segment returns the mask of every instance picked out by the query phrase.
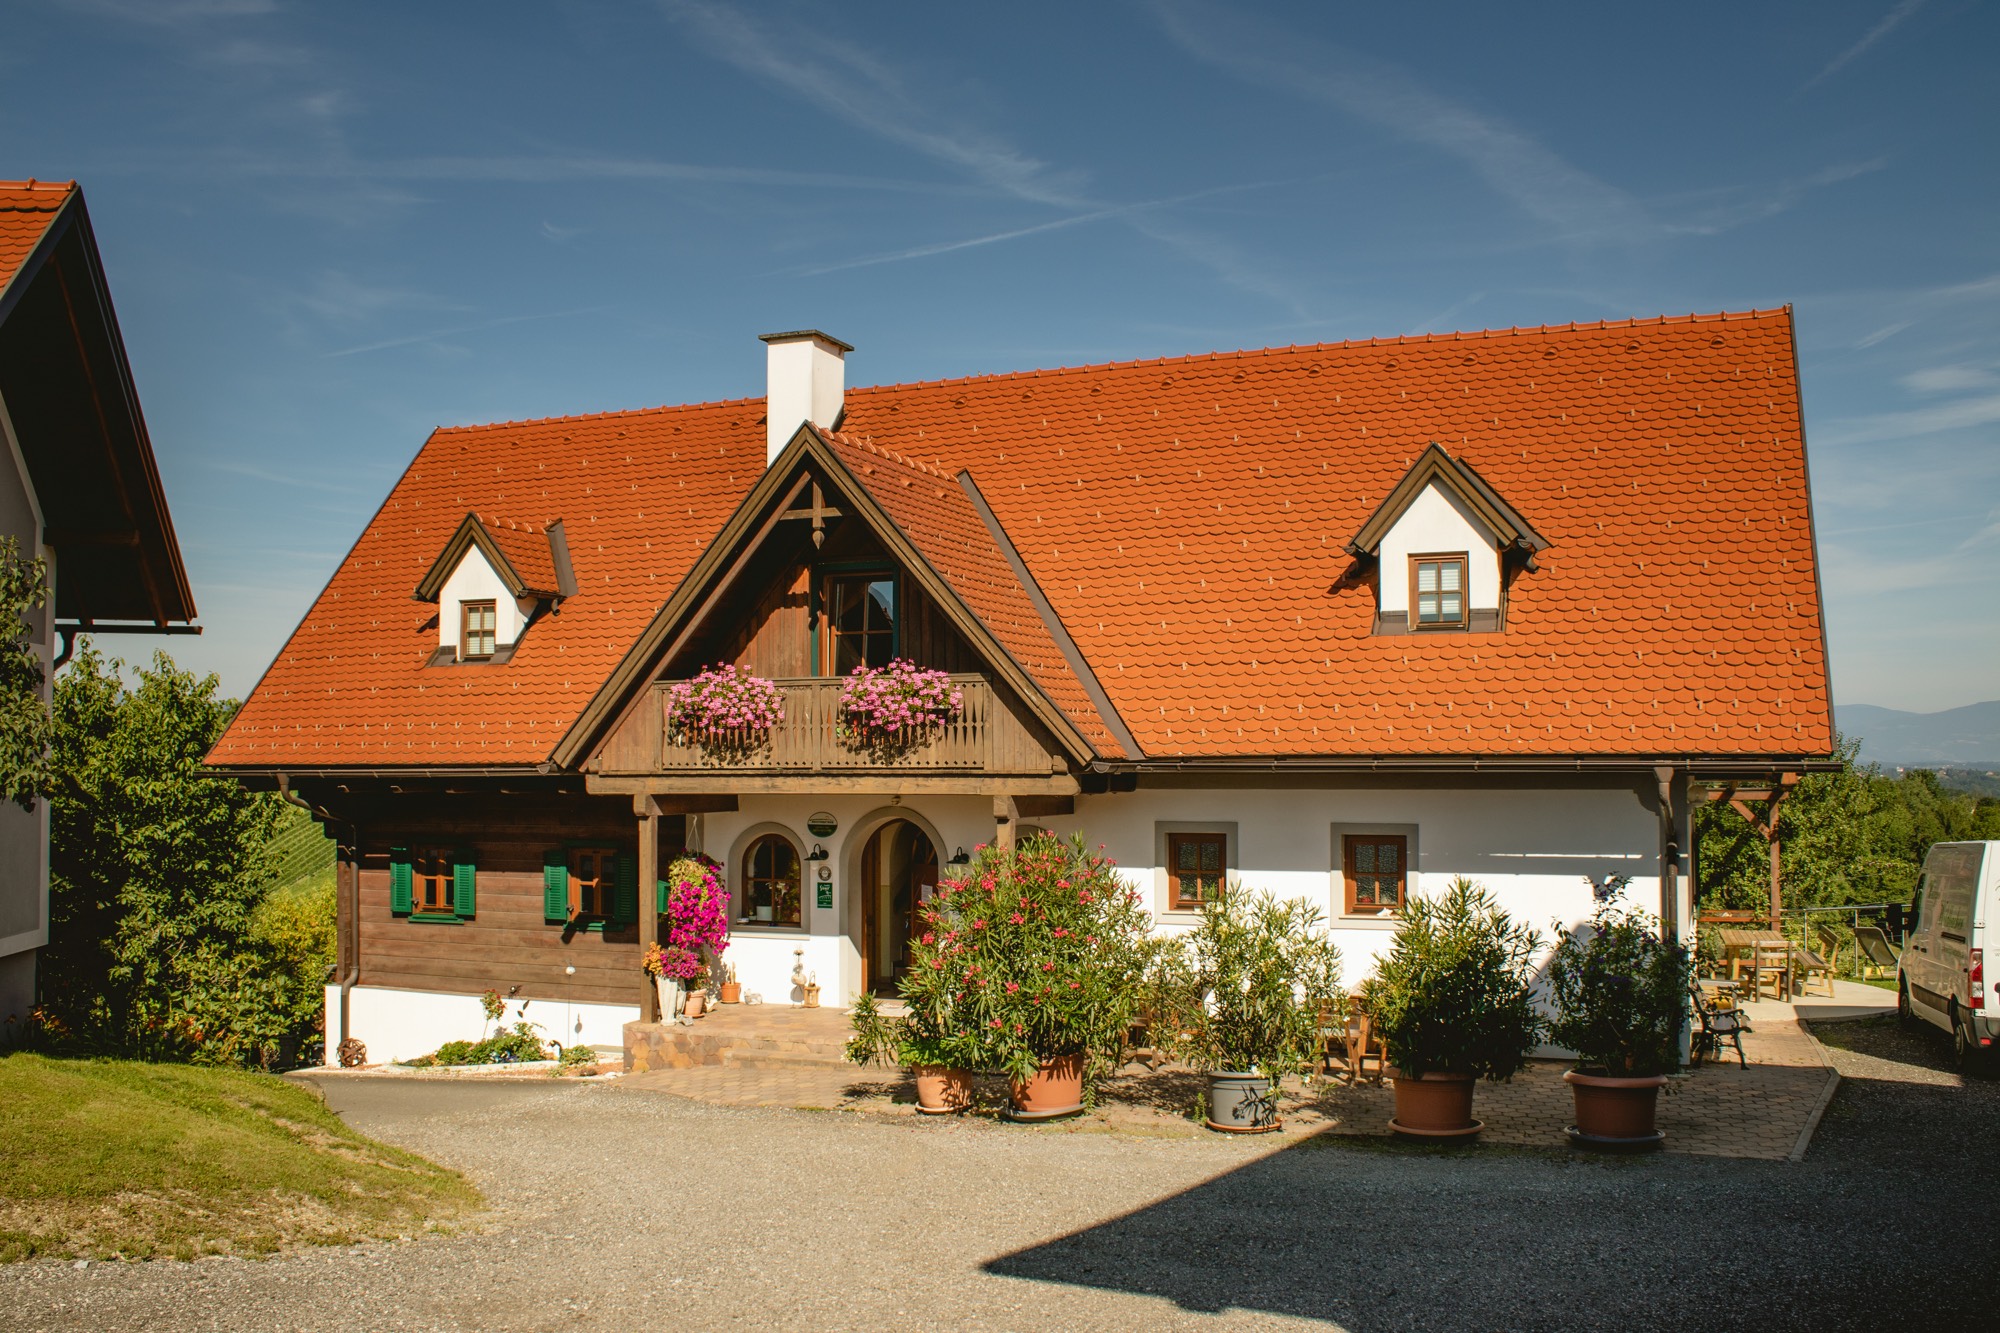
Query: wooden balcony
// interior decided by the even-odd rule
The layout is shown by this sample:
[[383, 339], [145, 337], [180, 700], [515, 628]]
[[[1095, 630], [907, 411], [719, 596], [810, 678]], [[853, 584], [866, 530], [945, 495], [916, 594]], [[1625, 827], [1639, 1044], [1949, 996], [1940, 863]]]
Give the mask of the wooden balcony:
[[956, 776], [1016, 775], [1042, 777], [1066, 771], [1062, 758], [1049, 750], [1003, 701], [991, 683], [977, 674], [954, 674], [951, 679], [963, 696], [962, 712], [956, 720], [924, 732], [907, 745], [885, 750], [844, 740], [838, 733], [840, 678], [782, 679], [774, 682], [783, 697], [783, 719], [767, 733], [735, 745], [686, 744], [668, 733], [665, 710], [673, 681], [657, 682], [601, 751], [597, 771], [604, 774], [728, 774], [786, 776], [884, 774]]

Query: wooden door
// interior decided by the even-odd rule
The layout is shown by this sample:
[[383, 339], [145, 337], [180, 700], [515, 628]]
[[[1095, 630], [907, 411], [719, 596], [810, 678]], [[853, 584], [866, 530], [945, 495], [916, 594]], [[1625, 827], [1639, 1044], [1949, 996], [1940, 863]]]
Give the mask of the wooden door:
[[862, 852], [859, 882], [854, 888], [860, 899], [860, 921], [861, 989], [864, 993], [872, 991], [874, 984], [874, 963], [876, 947], [876, 901], [879, 895], [881, 831], [869, 837]]
[[918, 917], [918, 909], [935, 889], [939, 876], [938, 854], [926, 836], [913, 828], [909, 878], [908, 899], [904, 923], [905, 935], [902, 961], [907, 965], [908, 957], [908, 942], [921, 934], [922, 927]]

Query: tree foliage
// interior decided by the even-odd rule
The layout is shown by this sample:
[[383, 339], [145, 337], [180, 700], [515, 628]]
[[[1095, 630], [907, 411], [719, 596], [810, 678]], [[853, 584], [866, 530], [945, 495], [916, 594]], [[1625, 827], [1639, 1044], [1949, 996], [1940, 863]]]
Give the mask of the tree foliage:
[[[1938, 841], [2000, 838], [2000, 799], [1975, 796], [1943, 786], [1934, 772], [1917, 769], [1892, 777], [1873, 764], [1856, 765], [1857, 742], [1843, 742], [1836, 753], [1843, 766], [1836, 772], [1806, 775], [1779, 808], [1781, 894], [1787, 907], [1907, 901], [1929, 846]], [[1765, 909], [1769, 901], [1769, 861], [1766, 841], [1735, 810], [1719, 802], [1695, 810], [1699, 845], [1700, 900], [1705, 907]]]
[[270, 842], [290, 808], [274, 793], [251, 793], [232, 780], [203, 773], [201, 762], [236, 706], [217, 696], [217, 678], [181, 671], [159, 653], [128, 688], [118, 664], [86, 648], [56, 682], [53, 762], [60, 779], [52, 796], [50, 943], [41, 956], [44, 1024], [53, 1035], [87, 1048], [151, 1058], [227, 1063], [269, 1062], [305, 1040], [317, 1010], [330, 931], [314, 908], [332, 895], [293, 885], [297, 902], [266, 903], [272, 884]]
[[33, 810], [35, 801], [51, 793], [50, 747], [52, 730], [51, 711], [44, 692], [45, 676], [41, 660], [27, 641], [25, 619], [45, 604], [48, 596], [47, 566], [42, 559], [23, 560], [14, 536], [0, 537], [0, 622], [14, 631], [0, 640], [0, 799], [13, 800], [25, 810]]

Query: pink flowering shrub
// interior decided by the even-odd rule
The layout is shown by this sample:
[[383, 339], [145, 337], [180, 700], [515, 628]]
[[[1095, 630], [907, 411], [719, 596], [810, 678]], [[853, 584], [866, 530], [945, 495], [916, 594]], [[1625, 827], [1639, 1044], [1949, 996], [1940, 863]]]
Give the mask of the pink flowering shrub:
[[868, 746], [901, 747], [920, 739], [925, 731], [957, 719], [963, 708], [963, 691], [954, 686], [947, 672], [918, 668], [913, 662], [898, 657], [882, 668], [856, 667], [842, 683], [836, 732], [842, 739]]
[[661, 945], [657, 943], [649, 947], [644, 959], [644, 968], [648, 975], [686, 981], [701, 975], [704, 969], [701, 960], [694, 951], [676, 944]]
[[669, 921], [668, 943], [696, 951], [707, 950], [710, 963], [727, 948], [729, 897], [719, 875], [720, 865], [699, 853], [686, 853], [672, 861], [667, 872], [665, 913]]
[[1110, 859], [1086, 852], [1080, 836], [1067, 843], [1045, 835], [1030, 839], [1010, 853], [984, 846], [959, 877], [943, 881], [918, 913], [918, 935], [910, 941], [911, 962], [900, 986], [909, 1011], [908, 1034], [951, 1058], [931, 1062], [1000, 1070], [1024, 1080], [1044, 1061], [1068, 1054], [1085, 1054], [1087, 1090], [1114, 1069], [1135, 1017], [1149, 920], [1136, 892], [1120, 880]]
[[671, 687], [665, 716], [668, 733], [676, 742], [729, 751], [753, 749], [762, 742], [784, 716], [782, 694], [772, 682], [728, 664], [719, 664]]

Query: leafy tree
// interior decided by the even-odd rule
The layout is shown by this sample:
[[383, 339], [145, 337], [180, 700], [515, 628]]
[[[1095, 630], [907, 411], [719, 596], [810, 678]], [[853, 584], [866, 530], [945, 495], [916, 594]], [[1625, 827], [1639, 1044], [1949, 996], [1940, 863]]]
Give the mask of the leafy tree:
[[141, 1056], [225, 1063], [264, 1061], [304, 1036], [302, 1015], [316, 1011], [321, 973], [299, 974], [322, 949], [267, 912], [260, 928], [258, 909], [271, 885], [269, 842], [287, 806], [273, 793], [251, 793], [232, 780], [203, 773], [201, 761], [234, 712], [235, 702], [217, 698], [217, 678], [182, 671], [160, 653], [128, 689], [118, 664], [86, 648], [56, 682], [53, 760], [60, 780], [52, 797], [51, 943], [42, 953], [43, 1015], [51, 1031], [86, 1047]]
[[[1935, 773], [1920, 769], [1891, 778], [1874, 765], [1856, 765], [1857, 743], [1842, 741], [1837, 751], [1840, 770], [1804, 776], [1779, 809], [1781, 893], [1787, 907], [1906, 901], [1931, 843], [1939, 841], [2000, 838], [2000, 802], [1943, 787]], [[1769, 900], [1769, 859], [1765, 839], [1729, 806], [1716, 802], [1696, 810], [1700, 855], [1700, 898], [1704, 906], [1765, 910]]]
[[0, 799], [13, 800], [25, 810], [33, 810], [35, 801], [50, 794], [51, 780], [50, 752], [52, 725], [50, 707], [44, 695], [45, 674], [40, 660], [27, 641], [24, 620], [46, 603], [48, 595], [47, 566], [42, 559], [23, 560], [14, 536], [0, 537], [0, 624], [14, 630], [0, 641]]

